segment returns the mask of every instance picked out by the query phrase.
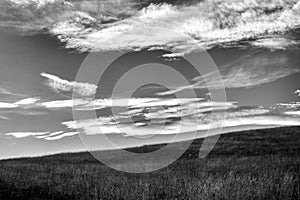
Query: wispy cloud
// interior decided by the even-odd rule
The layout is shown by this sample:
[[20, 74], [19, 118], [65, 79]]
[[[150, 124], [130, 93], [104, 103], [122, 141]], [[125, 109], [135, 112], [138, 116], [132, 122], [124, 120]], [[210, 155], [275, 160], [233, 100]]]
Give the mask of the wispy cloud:
[[59, 140], [66, 137], [69, 137], [79, 134], [79, 132], [66, 132], [64, 133], [63, 133], [59, 135], [49, 137], [43, 138], [46, 140], [52, 141], [55, 140]]
[[33, 137], [37, 139], [42, 139], [51, 141], [58, 140], [63, 138], [68, 137], [79, 134], [79, 132], [66, 132], [62, 131], [52, 132], [47, 131], [49, 132], [15, 132], [5, 133], [6, 136], [12, 136], [15, 138], [20, 138]]
[[298, 118], [300, 114], [300, 102], [290, 102], [288, 103], [280, 103], [272, 107], [272, 109], [276, 110], [282, 113], [283, 114], [292, 116]]
[[38, 136], [47, 134], [50, 132], [11, 132], [9, 133], [5, 133], [5, 135], [10, 136], [12, 136], [16, 138], [23, 138], [31, 136]]
[[168, 4], [152, 4], [139, 10], [143, 2], [127, 0], [122, 1], [114, 0], [95, 1], [91, 0], [68, 1], [58, 0], [27, 0], [23, 2], [15, 0], [3, 0], [1, 4], [0, 17], [2, 26], [14, 27], [25, 32], [40, 32], [46, 30], [50, 33], [57, 36], [62, 42], [66, 43], [66, 48], [75, 48], [81, 51], [105, 51], [125, 49], [141, 49], [145, 48], [166, 49], [175, 53], [169, 56], [182, 55], [191, 52], [211, 48], [215, 46], [255, 46], [276, 49], [280, 49], [299, 44], [295, 38], [291, 38], [285, 33], [300, 26], [299, 8], [300, 4], [298, 0], [281, 1], [275, 0], [265, 1], [255, 0], [251, 1], [245, 0], [240, 1], [210, 0], [202, 1], [191, 4], [172, 5]]
[[16, 102], [0, 102], [0, 119], [4, 120], [8, 120], [11, 119], [11, 116], [9, 116], [10, 114], [27, 115], [27, 116], [32, 115], [30, 116], [39, 115], [44, 115], [47, 113], [40, 111], [28, 109], [31, 108], [36, 108], [41, 106], [36, 102], [40, 101], [40, 98], [38, 97], [33, 97], [35, 98], [30, 98], [22, 99]]
[[5, 95], [19, 97], [24, 97], [22, 98], [26, 97], [26, 95], [14, 92], [11, 91], [4, 88], [0, 88], [0, 94], [4, 94]]
[[74, 92], [80, 95], [85, 96], [91, 96], [95, 94], [97, 87], [96, 85], [88, 83], [77, 82], [73, 81], [69, 81], [61, 78], [57, 76], [45, 73], [41, 73], [41, 76], [47, 79], [46, 84], [52, 89], [57, 92]]
[[5, 120], [9, 120], [10, 118], [6, 116], [2, 115], [0, 115], [0, 119]]
[[56, 132], [53, 132], [49, 134], [38, 136], [36, 136], [36, 138], [41, 139], [43, 139], [51, 141], [55, 140], [59, 140], [63, 138], [68, 137], [79, 134], [79, 132], [69, 132], [60, 131]]
[[0, 102], [0, 108], [15, 108], [19, 106], [12, 103]]
[[297, 38], [293, 38], [275, 37], [270, 37], [268, 38], [259, 39], [253, 42], [251, 42], [252, 45], [258, 47], [263, 47], [273, 49], [279, 49], [283, 50], [289, 47], [299, 46], [300, 42]]
[[[276, 53], [266, 53], [257, 53], [245, 56], [238, 60], [225, 66], [219, 68], [219, 72], [213, 72], [204, 75], [196, 78], [192, 80], [196, 82], [188, 86], [179, 87], [169, 91], [163, 92], [158, 93], [158, 95], [167, 95], [182, 91], [188, 89], [193, 89], [198, 88], [203, 89], [208, 88], [212, 89], [233, 88], [244, 88], [253, 87], [272, 82], [295, 73], [299, 72], [300, 70], [292, 61], [288, 56], [280, 52]], [[221, 76], [220, 78], [218, 75], [220, 72]]]
[[64, 131], [56, 131], [58, 132], [53, 132], [49, 134], [49, 132], [46, 134], [36, 136], [36, 138], [40, 139], [44, 139], [45, 138], [54, 136], [62, 134]]
[[289, 112], [285, 112], [285, 114], [290, 115], [300, 116], [300, 111], [287, 111]]
[[[106, 108], [119, 108], [114, 110], [114, 114], [108, 113], [99, 116], [95, 119], [85, 119], [74, 121], [66, 121], [61, 123], [68, 131], [63, 130], [55, 132], [46, 131], [44, 132], [14, 132], [6, 133], [5, 135], [20, 138], [31, 137], [51, 141], [73, 136], [83, 132], [89, 135], [104, 134], [122, 134], [127, 136], [161, 134], [173, 134], [207, 130], [214, 128], [226, 127], [253, 126], [281, 126], [300, 125], [298, 110], [299, 103], [295, 102], [276, 105], [278, 108], [252, 107], [240, 107], [237, 102], [217, 102], [204, 98], [136, 98], [124, 99], [120, 98], [110, 99], [94, 99], [87, 96], [87, 90], [94, 93], [98, 87], [92, 84], [65, 80], [57, 76], [49, 74], [43, 73], [42, 76], [47, 78], [47, 82], [50, 88], [60, 91], [75, 91], [82, 96], [82, 99], [74, 99], [50, 101], [45, 101], [37, 97], [26, 98], [12, 103], [0, 102], [0, 108], [6, 108], [11, 109], [15, 108], [32, 111], [24, 108], [43, 108], [60, 110], [63, 109], [74, 109], [80, 111], [96, 110]], [[230, 64], [221, 69], [222, 76], [224, 77], [226, 87], [248, 87], [272, 81], [297, 71], [284, 55], [279, 54], [274, 58], [269, 57], [269, 54], [249, 56], [244, 57], [240, 60]], [[203, 87], [200, 77], [193, 80], [197, 83], [193, 87]], [[212, 85], [215, 83], [214, 74], [206, 75]], [[214, 88], [219, 88], [216, 83]], [[285, 69], [281, 69], [283, 65]], [[282, 110], [278, 109], [281, 106]]]
[[80, 105], [84, 104], [85, 101], [83, 100], [55, 100], [57, 101], [54, 101], [44, 102], [40, 104], [45, 107], [50, 109], [65, 108], [72, 108], [74, 105], [74, 107]]
[[34, 104], [39, 101], [40, 101], [40, 98], [39, 97], [35, 97], [33, 98], [29, 98], [23, 99], [14, 103], [16, 105], [27, 105]]
[[280, 103], [275, 106], [275, 108], [278, 107], [283, 109], [284, 110], [290, 110], [288, 111], [293, 110], [300, 108], [300, 102], [290, 102], [288, 103]]
[[36, 105], [35, 103], [39, 101], [41, 99], [38, 97], [33, 97], [35, 98], [30, 98], [22, 99], [18, 101], [13, 103], [1, 102], [0, 103], [0, 108], [15, 108], [24, 106], [29, 105]]
[[231, 127], [247, 125], [252, 125], [271, 126], [277, 126], [275, 127], [282, 126], [299, 126], [300, 124], [300, 120], [296, 118], [291, 118], [276, 116], [263, 116], [265, 117], [260, 116], [258, 117], [245, 118], [235, 119], [229, 119], [225, 120], [224, 127]]
[[10, 0], [11, 2], [17, 4], [15, 5], [28, 6], [36, 6], [36, 8], [40, 8], [46, 6], [50, 4], [52, 4], [60, 2], [65, 2], [67, 1], [59, 0]]
[[[93, 135], [98, 134], [123, 134], [129, 136], [137, 135], [168, 134], [174, 134], [202, 130], [207, 130], [220, 127], [225, 123], [225, 127], [241, 126], [246, 125], [273, 125], [280, 121], [278, 120], [271, 120], [273, 116], [267, 117], [270, 111], [268, 109], [256, 107], [239, 107], [233, 102], [189, 102], [186, 104], [173, 106], [168, 106], [163, 109], [159, 106], [150, 105], [146, 105], [143, 109], [131, 107], [130, 112], [125, 112], [116, 113], [112, 116], [101, 116], [95, 119], [88, 119], [65, 122], [61, 123], [69, 129], [83, 131], [87, 134]], [[261, 116], [255, 122], [253, 118]], [[151, 111], [146, 109], [152, 108]]]
[[203, 131], [212, 129], [217, 128], [228, 127], [253, 126], [272, 126], [276, 127], [281, 126], [300, 126], [300, 120], [296, 118], [290, 117], [275, 116], [269, 115], [264, 116], [258, 113], [257, 115], [252, 115], [238, 116], [229, 118], [228, 116], [224, 121], [218, 120], [216, 115], [213, 121], [212, 119], [209, 123], [201, 120], [199, 125], [195, 126], [195, 121], [200, 120], [195, 118], [187, 120], [182, 120], [185, 122], [175, 121], [167, 125], [164, 125], [163, 128], [159, 126], [152, 126], [146, 121], [143, 122], [141, 121], [134, 123], [129, 124], [123, 123], [112, 123], [112, 122], [104, 124], [101, 118], [92, 120], [93, 119], [87, 120], [68, 122], [62, 123], [69, 128], [81, 130], [89, 135], [106, 134], [123, 134], [127, 136], [147, 135], [160, 134], [158, 135], [178, 134], [190, 132], [195, 131]]
[[[281, 114], [276, 115], [266, 108], [258, 107], [237, 107], [235, 103], [221, 102], [200, 102], [200, 106], [195, 106], [194, 102], [186, 105], [171, 106], [163, 109], [157, 107], [150, 113], [144, 109], [134, 108], [131, 113], [117, 113], [113, 116], [101, 116], [95, 119], [86, 119], [75, 121], [62, 122], [61, 124], [74, 131], [62, 131], [52, 132], [48, 131], [42, 132], [13, 132], [5, 133], [6, 136], [12, 136], [16, 138], [22, 138], [31, 137], [50, 141], [59, 140], [66, 137], [77, 135], [81, 132], [85, 132], [87, 135], [110, 134], [122, 134], [128, 136], [141, 136], [157, 134], [163, 135], [185, 133], [195, 131], [203, 131], [216, 128], [227, 127], [237, 127], [249, 125], [254, 126], [289, 126], [300, 125], [299, 111], [292, 111], [283, 113], [292, 117], [285, 116]], [[225, 116], [223, 111], [226, 111]]]

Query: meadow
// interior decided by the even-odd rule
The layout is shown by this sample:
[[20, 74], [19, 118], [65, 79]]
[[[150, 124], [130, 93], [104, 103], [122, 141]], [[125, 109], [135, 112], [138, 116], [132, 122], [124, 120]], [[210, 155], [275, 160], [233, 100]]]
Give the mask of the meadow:
[[[68, 153], [41, 157], [4, 160], [0, 161], [0, 199], [6, 200], [21, 199], [56, 199], [95, 200], [99, 199], [108, 200], [144, 200], [149, 199], [158, 200], [162, 199], [173, 200], [189, 199], [194, 200], [235, 200], [239, 199], [246, 200], [250, 199], [263, 200], [300, 200], [300, 127], [288, 127], [259, 130], [252, 130], [225, 134], [221, 136], [213, 150], [205, 159], [198, 159], [198, 152], [203, 140], [199, 139], [195, 140], [183, 156], [174, 163], [158, 171], [142, 174], [133, 174], [117, 171], [107, 167], [96, 160], [88, 153]], [[142, 152], [147, 152], [157, 149], [161, 145], [155, 145], [130, 149], [127, 151]], [[106, 155], [120, 155], [116, 151]], [[125, 163], [126, 158], [122, 158]]]

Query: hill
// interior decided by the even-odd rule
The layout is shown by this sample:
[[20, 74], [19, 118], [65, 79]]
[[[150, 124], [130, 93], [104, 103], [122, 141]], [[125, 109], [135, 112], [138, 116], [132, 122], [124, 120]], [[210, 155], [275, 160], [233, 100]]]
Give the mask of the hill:
[[[4, 160], [0, 161], [0, 199], [86, 199], [122, 199], [126, 200], [135, 199], [223, 199], [233, 200], [238, 199], [300, 199], [300, 127], [287, 127], [259, 130], [254, 130], [224, 134], [220, 138], [212, 151], [203, 159], [197, 158], [203, 139], [195, 139], [188, 150], [174, 163], [158, 171], [142, 174], [133, 174], [117, 171], [107, 167], [99, 162], [87, 152], [61, 154], [41, 157]], [[124, 165], [128, 159], [119, 150], [102, 152], [92, 152], [116, 160]], [[154, 151], [165, 145], [161, 144], [128, 149], [127, 151], [143, 153]], [[174, 148], [169, 152], [175, 152], [179, 149]], [[178, 142], [177, 147], [182, 144]]]

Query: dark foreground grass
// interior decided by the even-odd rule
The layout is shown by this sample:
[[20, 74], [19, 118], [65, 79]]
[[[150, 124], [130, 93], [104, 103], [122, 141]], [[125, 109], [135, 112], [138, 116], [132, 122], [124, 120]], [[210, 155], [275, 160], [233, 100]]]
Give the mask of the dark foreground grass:
[[[76, 200], [103, 199], [122, 199], [126, 200], [151, 199], [155, 200], [164, 199], [194, 199], [198, 200], [205, 199], [212, 199], [229, 200], [240, 199], [244, 200], [251, 199], [276, 199], [281, 200], [300, 199], [300, 127], [291, 127], [233, 133], [223, 135], [207, 158], [203, 159], [197, 158], [199, 148], [203, 140], [195, 140], [186, 153], [176, 162], [166, 168], [155, 172], [143, 174], [130, 174], [113, 170], [99, 163], [87, 153], [62, 154], [37, 158], [28, 158], [12, 160], [5, 160], [0, 162], [0, 199], [6, 200], [15, 199], [72, 199]], [[157, 145], [131, 149], [130, 151], [142, 152], [157, 149]]]

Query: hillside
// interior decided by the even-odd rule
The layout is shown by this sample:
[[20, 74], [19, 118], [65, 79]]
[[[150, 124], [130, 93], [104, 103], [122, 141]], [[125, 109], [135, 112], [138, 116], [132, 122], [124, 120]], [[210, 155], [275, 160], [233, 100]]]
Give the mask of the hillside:
[[[69, 153], [33, 158], [12, 159], [0, 161], [0, 199], [124, 199], [226, 199], [230, 200], [237, 199], [300, 199], [300, 127], [289, 127], [285, 128], [278, 128], [230, 133], [222, 135], [213, 150], [206, 158], [202, 159], [197, 158], [203, 139], [194, 140], [191, 146], [179, 160], [167, 167], [158, 171], [144, 174], [131, 174], [111, 169], [100, 163], [88, 153]], [[117, 160], [121, 163], [126, 163], [127, 159], [120, 151], [93, 152]], [[150, 152], [162, 148], [163, 144], [127, 149], [132, 152]], [[169, 152], [177, 152], [175, 148]], [[178, 143], [176, 147], [182, 145]]]

